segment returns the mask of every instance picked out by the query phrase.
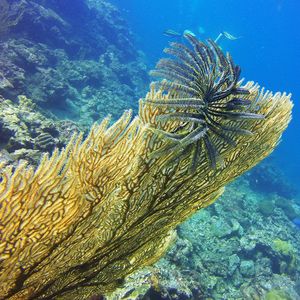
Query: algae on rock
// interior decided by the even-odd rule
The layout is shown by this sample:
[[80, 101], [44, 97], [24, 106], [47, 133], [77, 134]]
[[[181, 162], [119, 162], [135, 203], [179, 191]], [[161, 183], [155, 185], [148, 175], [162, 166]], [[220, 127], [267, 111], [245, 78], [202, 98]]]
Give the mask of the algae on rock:
[[[159, 156], [159, 150], [170, 142], [166, 135], [180, 132], [186, 123], [170, 118], [165, 123], [158, 117], [167, 112], [165, 108], [154, 105], [155, 101], [181, 101], [174, 87], [168, 89], [164, 84], [159, 88], [152, 87], [145, 100], [141, 100], [139, 115], [131, 121], [131, 111], [126, 111], [120, 119], [110, 127], [108, 117], [99, 125], [94, 125], [86, 139], [76, 135], [63, 151], [55, 150], [51, 157], [45, 155], [36, 170], [21, 163], [14, 171], [10, 166], [2, 170], [2, 179], [0, 183], [0, 230], [1, 234], [0, 255], [1, 271], [0, 275], [1, 295], [2, 299], [84, 299], [96, 294], [104, 294], [113, 290], [122, 283], [124, 277], [141, 267], [152, 264], [162, 256], [175, 236], [174, 228], [194, 212], [211, 204], [222, 194], [225, 185], [269, 155], [277, 144], [290, 119], [292, 105], [289, 95], [265, 92], [251, 82], [242, 87], [238, 82], [239, 91], [249, 91], [239, 103], [251, 102], [247, 112], [266, 116], [263, 120], [242, 121], [243, 128], [254, 133], [251, 135], [238, 135], [234, 137], [236, 146], [230, 147], [226, 144], [216, 142], [223, 164], [213, 169], [206, 155], [199, 154], [194, 172], [189, 172], [192, 154], [181, 155], [180, 160], [172, 158], [173, 152]], [[212, 70], [215, 64], [221, 64], [218, 57], [210, 62]], [[230, 94], [221, 101], [233, 101], [234, 95]], [[225, 119], [220, 125], [226, 126], [232, 122]]]

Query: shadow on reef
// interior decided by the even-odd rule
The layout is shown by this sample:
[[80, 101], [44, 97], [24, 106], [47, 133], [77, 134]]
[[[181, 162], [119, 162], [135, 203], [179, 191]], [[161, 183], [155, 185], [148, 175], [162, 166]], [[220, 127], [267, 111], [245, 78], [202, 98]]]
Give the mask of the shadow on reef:
[[111, 4], [104, 0], [99, 1], [87, 0], [64, 1], [52, 0], [48, 1], [32, 0], [16, 1], [0, 0], [0, 93], [3, 97], [14, 100], [21, 94], [26, 95], [41, 106], [50, 110], [60, 117], [68, 117], [89, 124], [106, 116], [109, 112], [116, 120], [129, 105], [136, 110], [138, 104], [132, 99], [138, 99], [144, 93], [148, 79], [142, 55], [134, 48], [132, 35], [117, 9]]

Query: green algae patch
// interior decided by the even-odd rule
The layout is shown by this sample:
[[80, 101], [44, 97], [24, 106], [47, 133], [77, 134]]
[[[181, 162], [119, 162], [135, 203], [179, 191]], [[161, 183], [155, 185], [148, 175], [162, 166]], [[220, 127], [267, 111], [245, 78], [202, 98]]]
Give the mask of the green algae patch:
[[280, 271], [283, 273], [293, 273], [293, 272], [296, 268], [297, 262], [296, 255], [296, 251], [292, 244], [289, 242], [279, 239], [275, 239], [273, 242], [273, 249], [277, 252], [285, 257], [285, 261], [280, 262]]
[[278, 289], [272, 289], [266, 294], [264, 300], [292, 300], [292, 299], [289, 294], [285, 291]]

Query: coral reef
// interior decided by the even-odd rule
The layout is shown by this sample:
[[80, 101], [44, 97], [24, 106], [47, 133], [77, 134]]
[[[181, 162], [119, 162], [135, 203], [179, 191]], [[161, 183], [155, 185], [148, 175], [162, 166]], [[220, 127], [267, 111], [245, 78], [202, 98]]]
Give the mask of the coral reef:
[[146, 82], [148, 78], [142, 55], [135, 50], [132, 42], [133, 38], [119, 12], [114, 6], [103, 0], [99, 1], [86, 0], [66, 1], [53, 0], [49, 1], [35, 0], [14, 1], [0, 0], [0, 18], [4, 24], [0, 25], [2, 32], [0, 39], [0, 94], [5, 98], [17, 101], [17, 95], [25, 95], [31, 99], [40, 106], [51, 111], [59, 117], [73, 119], [89, 125], [95, 121], [104, 118], [109, 112], [115, 120], [120, 117], [125, 109], [129, 106], [137, 112], [137, 103], [132, 99], [138, 99], [146, 92]]
[[52, 115], [47, 115], [42, 111], [29, 99], [24, 96], [18, 96], [18, 103], [0, 98], [0, 153], [3, 161], [10, 163], [21, 160], [25, 160], [31, 165], [37, 165], [43, 152], [52, 152], [56, 148], [61, 148], [66, 145], [74, 133], [84, 130], [73, 122], [66, 120], [59, 120]]
[[[294, 201], [291, 201], [291, 199], [288, 199], [283, 197], [275, 196], [275, 205], [280, 208], [282, 209], [282, 210], [289, 219], [292, 220], [297, 219], [295, 218], [299, 217], [299, 212], [294, 208], [296, 207]], [[292, 199], [294, 199], [293, 197]]]
[[285, 257], [285, 259], [280, 260], [279, 268], [279, 272], [282, 273], [294, 273], [292, 272], [296, 269], [297, 259], [297, 254], [296, 250], [290, 242], [282, 240], [277, 238], [273, 242], [273, 249], [276, 251], [281, 255]]
[[270, 216], [274, 214], [274, 210], [276, 209], [275, 203], [269, 199], [264, 199], [258, 203], [258, 207], [260, 212], [265, 216]]
[[[177, 160], [177, 153], [153, 155], [170, 143], [166, 135], [182, 131], [186, 122], [170, 118], [162, 122], [160, 116], [169, 112], [155, 102], [168, 101], [180, 102], [184, 95], [186, 100], [190, 95], [185, 95], [173, 85], [170, 89], [163, 85], [157, 89], [152, 85], [149, 93], [140, 102], [139, 115], [131, 121], [131, 111], [125, 112], [121, 118], [110, 127], [108, 117], [99, 125], [95, 125], [84, 140], [81, 135], [73, 137], [64, 150], [55, 150], [51, 157], [45, 155], [36, 170], [23, 163], [19, 164], [14, 171], [12, 167], [2, 168], [0, 187], [1, 242], [0, 246], [1, 282], [1, 296], [6, 299], [83, 299], [96, 294], [103, 295], [123, 283], [125, 276], [139, 268], [153, 263], [163, 255], [175, 237], [174, 228], [194, 212], [211, 204], [223, 193], [225, 185], [269, 155], [277, 144], [290, 119], [292, 105], [289, 95], [265, 92], [251, 82], [237, 88], [248, 92], [240, 96], [242, 101], [250, 102], [246, 113], [263, 115], [264, 119], [250, 121], [237, 121], [253, 135], [235, 135], [235, 147], [230, 147], [212, 136], [212, 143], [217, 146], [222, 165], [214, 169], [206, 155], [199, 153], [196, 166], [191, 174], [189, 171], [193, 153], [186, 153]], [[253, 273], [251, 264], [245, 255], [242, 271], [250, 277]], [[219, 49], [215, 50], [210, 67], [220, 69]], [[225, 236], [240, 234], [240, 226], [233, 222]], [[217, 118], [218, 124], [223, 128], [233, 125], [231, 120]], [[239, 262], [234, 256], [231, 261], [233, 271], [238, 268]], [[222, 101], [228, 103], [236, 97], [231, 92]], [[233, 101], [237, 108], [233, 111], [239, 111], [240, 105]], [[219, 265], [219, 273], [225, 269]], [[223, 224], [217, 226], [218, 233]], [[207, 266], [213, 264], [209, 258]], [[211, 227], [214, 219], [208, 221]], [[212, 246], [214, 241], [208, 236]]]

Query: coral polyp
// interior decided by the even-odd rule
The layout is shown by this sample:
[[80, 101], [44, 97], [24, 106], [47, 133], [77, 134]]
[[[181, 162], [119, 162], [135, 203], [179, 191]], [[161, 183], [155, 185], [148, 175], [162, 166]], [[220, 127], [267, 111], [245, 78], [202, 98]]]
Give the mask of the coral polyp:
[[182, 125], [173, 132], [160, 132], [171, 141], [161, 149], [161, 153], [172, 152], [176, 153], [178, 159], [188, 154], [192, 153], [190, 171], [194, 172], [202, 153], [206, 153], [212, 168], [216, 168], [219, 161], [222, 165], [220, 150], [225, 146], [236, 147], [236, 135], [252, 135], [251, 131], [244, 129], [244, 123], [253, 120], [261, 120], [265, 116], [254, 112], [255, 102], [249, 98], [250, 90], [245, 87], [241, 87], [240, 76], [241, 70], [239, 66], [235, 65], [229, 54], [225, 55], [214, 41], [208, 39], [207, 44], [200, 41], [190, 34], [185, 34], [185, 38], [191, 43], [192, 49], [180, 43], [172, 43], [170, 48], [165, 49], [166, 53], [172, 55], [176, 59], [161, 59], [151, 75], [167, 78], [161, 82], [161, 88], [170, 92], [170, 97], [166, 99], [146, 100], [149, 104], [163, 108], [162, 114], [157, 116], [159, 122], [179, 121]]

